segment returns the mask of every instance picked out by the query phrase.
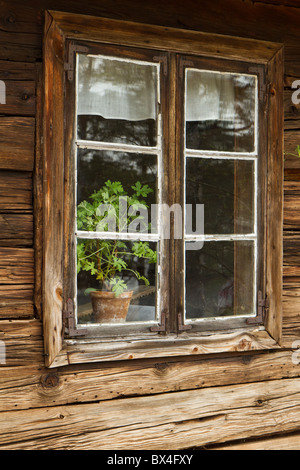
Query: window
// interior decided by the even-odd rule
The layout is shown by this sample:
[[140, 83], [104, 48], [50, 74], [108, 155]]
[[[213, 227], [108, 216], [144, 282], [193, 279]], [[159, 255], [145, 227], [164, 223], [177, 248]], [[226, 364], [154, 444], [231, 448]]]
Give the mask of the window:
[[45, 156], [44, 323], [47, 366], [56, 366], [68, 363], [113, 360], [278, 347], [281, 333], [282, 203], [282, 48], [277, 44], [148, 26], [54, 12], [46, 16], [44, 147]]

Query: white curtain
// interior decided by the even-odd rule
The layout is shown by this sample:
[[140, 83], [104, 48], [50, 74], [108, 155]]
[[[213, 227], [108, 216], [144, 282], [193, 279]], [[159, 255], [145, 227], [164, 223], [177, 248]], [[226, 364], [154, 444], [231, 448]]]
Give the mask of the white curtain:
[[156, 119], [157, 100], [158, 67], [155, 65], [150, 65], [127, 61], [100, 57], [95, 57], [80, 55], [78, 66], [78, 115], [99, 115], [107, 119], [122, 119], [132, 121], [138, 121], [148, 119]]
[[235, 108], [234, 85], [233, 76], [228, 74], [223, 74], [212, 72], [189, 70], [187, 72], [186, 99], [186, 121], [203, 121], [210, 120], [235, 121]]
[[[79, 115], [98, 115], [108, 119], [122, 119], [130, 121], [136, 121], [148, 119], [156, 119], [157, 112], [158, 66], [154, 64], [145, 64], [132, 61], [96, 56], [78, 55], [78, 107], [77, 111]], [[222, 120], [233, 121], [235, 117], [234, 104], [234, 75], [203, 71], [187, 70], [186, 121]]]

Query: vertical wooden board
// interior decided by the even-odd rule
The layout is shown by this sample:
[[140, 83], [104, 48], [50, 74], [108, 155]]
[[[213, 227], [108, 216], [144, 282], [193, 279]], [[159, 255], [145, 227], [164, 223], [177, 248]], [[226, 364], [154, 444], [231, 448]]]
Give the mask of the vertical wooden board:
[[266, 244], [267, 258], [266, 281], [266, 286], [269, 303], [269, 313], [267, 319], [267, 329], [271, 336], [279, 343], [282, 335], [282, 277], [283, 255], [283, 242], [282, 238], [283, 228], [283, 119], [284, 115], [283, 108], [283, 49], [281, 49], [269, 63], [268, 80], [270, 84], [268, 131], [268, 159], [267, 208], [267, 227], [268, 227]]
[[45, 98], [44, 117], [44, 184], [44, 262], [43, 293], [44, 313], [43, 317], [46, 361], [46, 365], [50, 365], [62, 347], [62, 300], [63, 278], [63, 217], [64, 213], [63, 200], [64, 176], [64, 116], [63, 112], [64, 94], [63, 84], [64, 80], [64, 74], [63, 65], [64, 61], [62, 37], [50, 15], [46, 13], [46, 35], [44, 49], [44, 94]]

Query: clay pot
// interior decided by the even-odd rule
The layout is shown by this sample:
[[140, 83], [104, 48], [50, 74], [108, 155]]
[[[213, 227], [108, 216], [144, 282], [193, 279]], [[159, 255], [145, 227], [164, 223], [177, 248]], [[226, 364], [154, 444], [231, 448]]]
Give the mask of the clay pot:
[[118, 323], [125, 322], [128, 310], [133, 293], [133, 291], [125, 292], [116, 297], [113, 292], [99, 291], [90, 292], [91, 300], [93, 309], [94, 319], [96, 323]]

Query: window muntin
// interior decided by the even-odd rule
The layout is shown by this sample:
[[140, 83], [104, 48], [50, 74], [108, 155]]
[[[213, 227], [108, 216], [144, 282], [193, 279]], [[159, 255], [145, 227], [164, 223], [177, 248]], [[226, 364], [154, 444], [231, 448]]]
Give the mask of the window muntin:
[[258, 94], [257, 79], [255, 75], [185, 68], [184, 101], [185, 108], [184, 192], [185, 206], [204, 204], [204, 225], [202, 234], [194, 233], [187, 221], [187, 209], [185, 213], [185, 224], [184, 267], [185, 271], [184, 288], [184, 322], [196, 325], [200, 321], [206, 320], [256, 316], [258, 245], [258, 146]]
[[[162, 157], [160, 99], [161, 92], [160, 73], [161, 64], [122, 57], [77, 54], [76, 81], [77, 134], [76, 145], [77, 150], [75, 175], [76, 187], [76, 240], [78, 261], [77, 266], [78, 271], [75, 289], [77, 322], [79, 326], [99, 327], [102, 332], [113, 330], [113, 334], [124, 334], [126, 326], [159, 323], [162, 309], [160, 294], [160, 262], [162, 250], [160, 220], [155, 210], [162, 202]], [[95, 270], [105, 277], [107, 273], [108, 261], [113, 255], [117, 268], [111, 270], [111, 280], [126, 284], [131, 296], [127, 316], [121, 319], [102, 316], [97, 311], [94, 289], [99, 289], [102, 279], [95, 279]], [[109, 221], [109, 212], [112, 199], [100, 198], [104, 206], [100, 217], [94, 217], [92, 221], [82, 215], [96, 200], [93, 195], [106, 190], [108, 184], [118, 200], [117, 206], [112, 205], [113, 217]], [[139, 200], [146, 210], [131, 198], [140, 193]], [[126, 264], [126, 269], [118, 272], [119, 266]], [[99, 223], [103, 216], [109, 223]], [[126, 211], [121, 218], [121, 210]], [[119, 193], [121, 183], [123, 191]], [[118, 297], [126, 296], [125, 292]]]
[[[130, 23], [52, 11], [46, 12], [45, 57], [43, 149], [44, 155], [44, 243], [43, 296], [45, 352], [46, 367], [57, 367], [70, 364], [120, 360], [240, 351], [247, 349], [272, 349], [279, 347], [282, 334], [282, 209], [283, 153], [283, 44], [222, 36], [206, 33]], [[198, 69], [243, 73], [257, 75], [259, 91], [259, 138], [258, 179], [259, 197], [258, 224], [259, 255], [257, 277], [259, 307], [257, 317], [246, 320], [237, 316], [234, 320], [203, 322], [202, 326], [182, 325], [183, 299], [181, 284], [183, 269], [182, 239], [167, 244], [171, 257], [163, 258], [161, 268], [165, 275], [161, 277], [160, 284], [169, 276], [170, 281], [160, 289], [163, 300], [161, 311], [168, 322], [174, 314], [172, 328], [165, 330], [162, 323], [150, 336], [135, 334], [126, 338], [126, 334], [116, 342], [109, 333], [106, 338], [85, 336], [85, 330], [74, 329], [73, 282], [76, 277], [73, 260], [74, 252], [73, 208], [77, 206], [74, 201], [74, 159], [70, 157], [74, 152], [75, 68], [75, 51], [87, 52], [87, 44], [89, 52], [122, 56], [125, 48], [133, 48], [133, 58], [163, 63], [161, 78], [168, 93], [162, 96], [163, 116], [169, 109], [173, 111], [164, 129], [164, 146], [168, 157], [165, 171], [167, 184], [162, 186], [165, 202], [171, 194], [170, 204], [183, 201], [182, 195], [184, 162], [180, 161], [184, 151], [179, 128], [182, 123], [175, 124], [175, 95], [178, 82], [183, 83], [183, 68], [178, 65], [177, 58], [182, 57], [190, 63], [202, 64]], [[178, 332], [189, 330], [188, 334], [171, 335], [178, 327]], [[177, 101], [178, 110], [183, 110], [184, 102]], [[213, 152], [206, 149], [206, 153], [213, 157]], [[106, 142], [106, 148], [110, 150], [111, 144]], [[180, 89], [179, 96], [185, 95]]]

